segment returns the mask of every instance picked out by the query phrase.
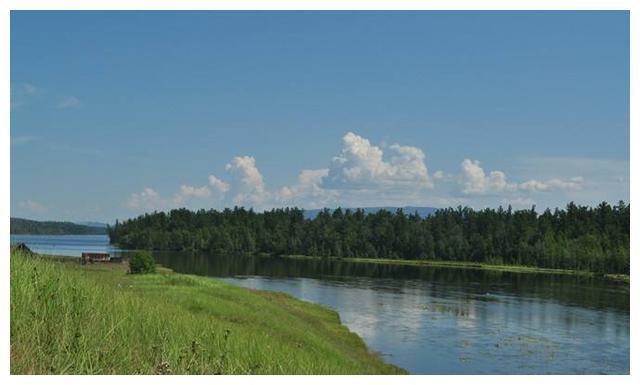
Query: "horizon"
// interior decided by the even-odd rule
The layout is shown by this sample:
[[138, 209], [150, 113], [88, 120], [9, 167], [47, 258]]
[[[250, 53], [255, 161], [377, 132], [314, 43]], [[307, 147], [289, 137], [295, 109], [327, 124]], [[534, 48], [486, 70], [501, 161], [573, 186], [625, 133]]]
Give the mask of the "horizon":
[[[146, 215], [152, 215], [158, 213], [164, 213], [168, 214], [174, 210], [188, 210], [195, 213], [200, 210], [222, 212], [226, 210], [230, 210], [243, 209], [247, 211], [252, 211], [258, 214], [267, 212], [273, 210], [298, 209], [304, 212], [319, 212], [325, 210], [335, 211], [340, 210], [348, 211], [363, 210], [368, 215], [381, 210], [385, 210], [391, 212], [397, 210], [402, 210], [405, 215], [409, 215], [420, 212], [418, 210], [427, 210], [433, 212], [440, 210], [453, 209], [471, 209], [475, 211], [480, 211], [485, 209], [494, 210], [504, 210], [523, 211], [534, 210], [537, 214], [541, 215], [546, 211], [566, 210], [567, 206], [574, 202], [569, 202], [563, 207], [548, 207], [540, 210], [535, 204], [529, 207], [515, 208], [510, 205], [505, 206], [501, 205], [494, 207], [486, 207], [477, 209], [470, 206], [465, 206], [461, 205], [457, 206], [436, 207], [422, 206], [378, 206], [356, 207], [346, 207], [338, 206], [334, 207], [306, 208], [294, 206], [283, 206], [260, 210], [256, 210], [252, 207], [238, 206], [230, 206], [219, 208], [205, 208], [191, 209], [184, 207], [179, 207], [163, 210], [156, 210], [144, 212], [140, 214], [125, 218], [117, 218], [112, 222], [108, 222], [85, 220], [36, 219], [23, 217], [10, 216], [11, 219], [18, 219], [41, 222], [64, 222], [77, 224], [92, 227], [95, 225], [113, 225], [117, 221], [122, 222], [130, 219], [134, 219]], [[589, 209], [595, 209], [600, 203], [606, 203], [612, 207], [618, 205], [622, 202], [630, 206], [630, 201], [619, 200], [615, 202], [603, 201], [596, 205], [585, 205], [575, 204], [579, 207], [585, 207]], [[428, 213], [420, 216], [427, 216], [432, 213]]]
[[192, 210], [247, 206], [258, 212], [275, 207], [471, 207], [562, 208], [570, 202], [593, 207], [602, 202], [629, 201], [629, 17], [625, 11], [474, 12], [61, 12], [15, 11], [11, 13], [11, 216], [39, 220], [114, 222], [150, 212], [184, 207]]

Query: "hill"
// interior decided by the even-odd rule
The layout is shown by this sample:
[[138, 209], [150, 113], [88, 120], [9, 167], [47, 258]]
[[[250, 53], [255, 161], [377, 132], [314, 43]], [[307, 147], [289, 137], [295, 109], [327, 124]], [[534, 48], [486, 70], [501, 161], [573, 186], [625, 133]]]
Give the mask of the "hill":
[[12, 218], [10, 220], [10, 234], [26, 234], [49, 235], [84, 235], [105, 234], [107, 233], [107, 229], [103, 227], [99, 227], [82, 225], [70, 222], [50, 221], [38, 221], [21, 218]]

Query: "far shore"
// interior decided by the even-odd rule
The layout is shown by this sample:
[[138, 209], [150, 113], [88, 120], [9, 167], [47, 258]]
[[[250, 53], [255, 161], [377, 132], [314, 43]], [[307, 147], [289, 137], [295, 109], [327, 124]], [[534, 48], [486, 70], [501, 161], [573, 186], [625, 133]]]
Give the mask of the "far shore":
[[544, 268], [521, 265], [512, 265], [490, 264], [473, 262], [455, 261], [427, 260], [386, 259], [358, 257], [356, 258], [350, 257], [343, 258], [333, 257], [324, 257], [300, 255], [282, 255], [281, 258], [298, 259], [324, 259], [335, 260], [358, 263], [371, 263], [393, 265], [425, 266], [464, 269], [485, 270], [518, 273], [533, 273], [556, 274], [603, 278], [623, 282], [630, 283], [630, 276], [627, 274], [600, 274], [587, 271], [563, 269]]
[[[370, 263], [390, 265], [399, 265], [418, 266], [481, 270], [516, 273], [556, 274], [598, 278], [621, 282], [630, 283], [630, 274], [604, 274], [580, 270], [545, 268], [522, 265], [491, 264], [485, 263], [458, 261], [428, 260], [389, 259], [381, 258], [353, 257], [345, 257], [341, 258], [333, 256], [328, 257], [301, 255], [274, 255], [266, 253], [260, 253], [255, 256], [270, 258], [305, 259], [318, 260], [326, 259], [334, 261], [339, 261], [359, 263]], [[53, 255], [46, 256], [62, 259], [75, 259], [80, 257]]]

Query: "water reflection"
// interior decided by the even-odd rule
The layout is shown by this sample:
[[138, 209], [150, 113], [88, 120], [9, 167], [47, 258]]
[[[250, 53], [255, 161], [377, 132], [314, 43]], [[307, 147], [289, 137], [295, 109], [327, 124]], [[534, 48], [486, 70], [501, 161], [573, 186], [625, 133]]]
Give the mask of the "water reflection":
[[[321, 259], [298, 259], [210, 255], [203, 253], [188, 253], [160, 252], [155, 254], [158, 262], [181, 272], [220, 277], [242, 276], [296, 277], [331, 279], [347, 286], [358, 284], [344, 278], [360, 277], [375, 278], [373, 288], [379, 290], [401, 290], [412, 281], [428, 282], [430, 291], [439, 296], [471, 299], [488, 302], [496, 300], [493, 293], [500, 293], [505, 296], [517, 297], [519, 301], [534, 301], [538, 299], [547, 299], [581, 307], [610, 308], [629, 312], [629, 288], [627, 284], [597, 278], [552, 274], [528, 274], [466, 269], [442, 268], [350, 262]], [[389, 287], [384, 280], [391, 280], [394, 284]]]
[[342, 321], [352, 330], [364, 338], [370, 348], [384, 353], [387, 360], [408, 369], [411, 373], [440, 374], [629, 373], [629, 322], [628, 313], [611, 309], [598, 310], [565, 305], [543, 299], [520, 299], [514, 295], [492, 294], [490, 301], [482, 296], [468, 296], [461, 290], [449, 292], [441, 285], [415, 280], [402, 282], [364, 278], [355, 278], [344, 280], [299, 278], [235, 277], [224, 280], [245, 287], [283, 291], [303, 299], [333, 307], [340, 313]]
[[32, 251], [42, 254], [80, 257], [83, 252], [109, 253], [113, 257], [126, 256], [131, 252], [114, 247], [109, 244], [109, 239], [107, 235], [38, 235], [10, 234], [10, 244], [25, 243]]
[[194, 253], [157, 253], [157, 261], [180, 272], [223, 277], [227, 281], [240, 286], [286, 292], [299, 298], [326, 305], [336, 309], [347, 326], [363, 338], [371, 349], [381, 352], [387, 360], [407, 369], [412, 373], [431, 374], [512, 374], [629, 373], [629, 293], [627, 285], [599, 279], [545, 274], [523, 274], [442, 268], [386, 265], [310, 259], [256, 258], [234, 256], [216, 256]]
[[[286, 292], [299, 298], [329, 306], [338, 311], [344, 324], [363, 338], [371, 349], [382, 353], [386, 360], [419, 374], [542, 374], [550, 373], [629, 374], [629, 285], [591, 278], [541, 274], [527, 274], [410, 266], [398, 266], [323, 260], [307, 260], [211, 255], [200, 253], [156, 253], [156, 261], [179, 272], [220, 277], [239, 286]], [[78, 255], [84, 251], [102, 251], [118, 255], [127, 252], [110, 247], [106, 236], [11, 236], [11, 242], [24, 242], [36, 252], [51, 254]]]

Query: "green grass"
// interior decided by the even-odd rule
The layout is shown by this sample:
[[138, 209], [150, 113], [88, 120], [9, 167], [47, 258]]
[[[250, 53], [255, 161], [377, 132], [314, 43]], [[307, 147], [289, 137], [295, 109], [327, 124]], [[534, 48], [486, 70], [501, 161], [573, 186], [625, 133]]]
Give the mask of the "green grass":
[[[587, 271], [562, 269], [545, 268], [521, 265], [508, 265], [481, 263], [461, 261], [420, 260], [387, 259], [381, 258], [344, 258], [328, 257], [330, 259], [338, 259], [343, 261], [361, 263], [369, 263], [399, 265], [426, 266], [466, 269], [472, 269], [524, 273], [566, 274], [591, 277], [596, 276], [629, 283], [630, 279], [629, 275], [623, 274], [599, 274]], [[317, 259], [326, 257], [322, 257], [299, 255], [285, 255], [284, 258], [301, 259]]]
[[252, 290], [235, 287], [214, 279], [178, 274], [160, 267], [155, 275], [126, 275], [126, 266], [118, 264], [99, 264], [82, 266], [76, 262], [11, 252], [11, 309], [10, 314], [11, 374], [403, 374], [403, 370], [383, 362], [379, 356], [369, 351], [361, 339], [341, 324], [337, 313], [321, 306], [299, 300], [281, 293]]

